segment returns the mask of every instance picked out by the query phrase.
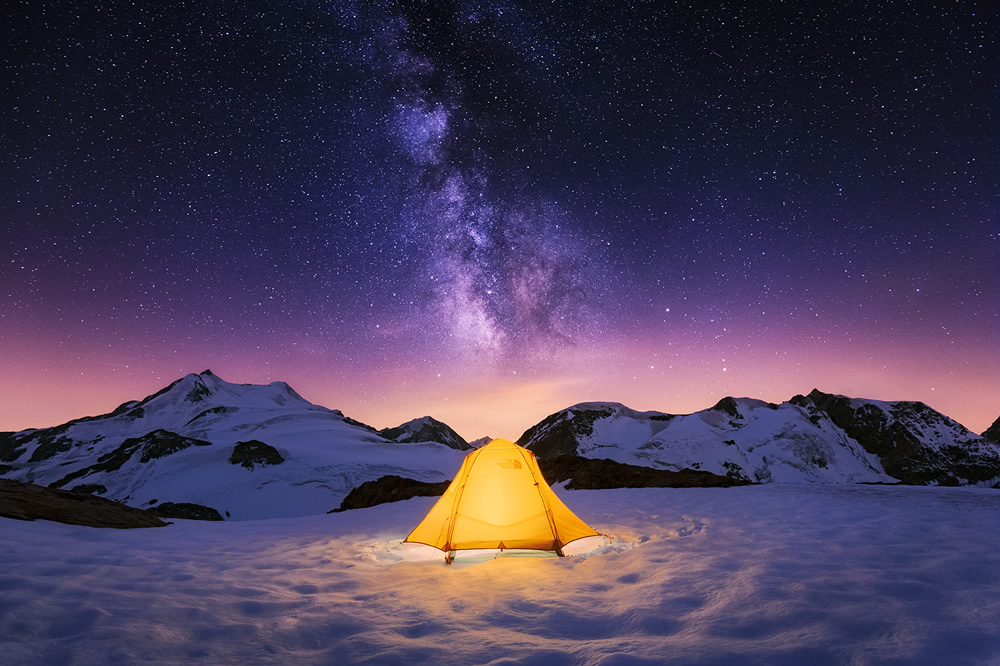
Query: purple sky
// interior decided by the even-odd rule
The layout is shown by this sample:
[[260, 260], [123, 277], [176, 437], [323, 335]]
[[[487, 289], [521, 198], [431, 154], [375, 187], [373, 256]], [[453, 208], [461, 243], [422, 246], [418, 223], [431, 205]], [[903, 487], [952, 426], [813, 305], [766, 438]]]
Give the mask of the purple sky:
[[10, 5], [3, 10], [3, 119], [0, 201], [0, 430], [52, 425], [151, 393], [185, 373], [211, 369], [230, 382], [287, 381], [307, 398], [383, 428], [427, 413], [446, 421], [466, 437], [516, 436], [546, 415], [576, 402], [605, 399], [675, 413], [706, 408], [727, 394], [781, 401], [813, 389], [886, 400], [920, 399], [980, 433], [1000, 414], [1000, 231], [997, 184], [996, 10], [991, 3], [652, 3], [612, 8], [606, 3], [430, 3], [434, 9], [397, 4], [218, 2], [210, 6], [42, 1]]

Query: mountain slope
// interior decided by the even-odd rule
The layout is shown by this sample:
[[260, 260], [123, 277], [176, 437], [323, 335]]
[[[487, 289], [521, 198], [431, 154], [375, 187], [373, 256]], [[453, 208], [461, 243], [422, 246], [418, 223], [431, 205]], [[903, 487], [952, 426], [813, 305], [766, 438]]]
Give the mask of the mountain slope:
[[839, 428], [868, 451], [878, 455], [887, 473], [906, 483], [937, 483], [955, 485], [962, 483], [991, 482], [1000, 475], [1000, 446], [984, 437], [976, 435], [951, 419], [935, 411], [923, 403], [906, 401], [892, 402], [853, 399], [842, 396], [826, 394], [814, 389], [808, 396], [795, 396], [791, 402], [808, 410], [810, 414], [826, 416]]
[[426, 442], [430, 441], [442, 443], [451, 448], [461, 451], [471, 450], [472, 446], [448, 425], [429, 416], [411, 420], [394, 428], [388, 428], [378, 431], [379, 435], [389, 440], [401, 443], [410, 442]]
[[569, 454], [673, 470], [692, 468], [752, 481], [848, 483], [870, 482], [942, 483], [996, 483], [1000, 474], [1000, 447], [920, 403], [884, 402], [832, 396], [815, 390], [807, 396], [798, 396], [780, 405], [747, 398], [725, 398], [710, 409], [687, 415], [635, 411], [617, 403], [582, 403], [553, 414], [524, 433], [518, 441], [542, 458]]
[[361, 482], [397, 472], [428, 482], [450, 478], [461, 462], [462, 454], [447, 445], [433, 442], [390, 443], [371, 428], [330, 409], [309, 403], [283, 381], [261, 386], [232, 384], [207, 371], [186, 376], [140, 401], [128, 401], [107, 415], [78, 419], [57, 427], [0, 434], [0, 473], [9, 478], [68, 489], [76, 488], [145, 508], [167, 501], [192, 503], [211, 507], [234, 519], [277, 517], [322, 513], [338, 505], [345, 495]]

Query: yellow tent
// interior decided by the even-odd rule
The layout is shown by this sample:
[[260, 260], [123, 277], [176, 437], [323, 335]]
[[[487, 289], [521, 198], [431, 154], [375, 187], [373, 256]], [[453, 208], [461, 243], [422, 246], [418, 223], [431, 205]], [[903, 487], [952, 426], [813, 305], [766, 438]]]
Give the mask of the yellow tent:
[[600, 535], [576, 516], [555, 494], [544, 480], [533, 453], [507, 440], [495, 439], [488, 444], [468, 454], [457, 475], [443, 495], [405, 541], [426, 544], [445, 551], [448, 562], [453, 551], [469, 549], [518, 549], [553, 550], [562, 556], [562, 547], [576, 539]]

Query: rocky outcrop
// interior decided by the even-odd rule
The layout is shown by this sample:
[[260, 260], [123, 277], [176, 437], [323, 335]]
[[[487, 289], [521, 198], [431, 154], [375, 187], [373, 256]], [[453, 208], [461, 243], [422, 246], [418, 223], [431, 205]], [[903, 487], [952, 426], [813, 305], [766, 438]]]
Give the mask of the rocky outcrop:
[[426, 416], [408, 422], [394, 428], [388, 428], [378, 431], [379, 435], [389, 440], [401, 443], [414, 442], [437, 442], [461, 451], [468, 450], [472, 448], [466, 440], [446, 424], [431, 417]]
[[999, 416], [988, 429], [982, 433], [982, 437], [987, 441], [993, 444], [1000, 445], [1000, 418]]
[[[189, 426], [200, 420], [213, 415], [221, 415], [230, 414], [238, 411], [238, 407], [222, 406], [219, 406], [207, 409], [202, 411], [189, 420], [185, 425], [185, 427]], [[142, 407], [135, 411], [142, 412]]]
[[687, 469], [676, 471], [657, 469], [627, 464], [605, 459], [595, 459], [566, 455], [562, 455], [538, 460], [539, 466], [547, 482], [551, 484], [570, 480], [566, 487], [572, 489], [652, 488], [728, 487], [738, 485], [749, 485], [749, 481], [743, 478], [717, 475], [711, 472]]
[[[591, 459], [569, 455], [537, 460], [546, 482], [550, 484], [570, 480], [566, 487], [570, 489], [596, 489], [665, 487], [676, 488], [707, 487], [726, 487], [749, 484], [749, 480], [718, 475], [705, 471], [686, 469], [679, 471], [662, 470], [620, 463], [604, 459]], [[384, 503], [404, 500], [420, 496], [441, 496], [452, 481], [424, 482], [394, 475], [387, 475], [373, 481], [367, 481], [352, 490], [338, 508], [329, 513], [374, 506]]]
[[882, 404], [823, 393], [815, 389], [806, 396], [798, 395], [792, 398], [791, 403], [827, 417], [849, 437], [858, 442], [865, 450], [878, 456], [886, 473], [908, 484], [925, 484], [956, 485], [989, 481], [1000, 476], [1000, 453], [988, 437], [977, 437], [958, 424], [921, 402], [902, 401]]
[[65, 425], [38, 431], [36, 437], [37, 445], [28, 462], [37, 462], [51, 458], [57, 454], [69, 451], [73, 446], [75, 441], [71, 438], [64, 435], [70, 424], [63, 424]]
[[0, 461], [7, 462], [12, 462], [18, 459], [26, 450], [24, 444], [29, 438], [26, 433], [4, 432], [0, 432]]
[[284, 459], [277, 449], [259, 440], [248, 440], [250, 441], [238, 442], [235, 446], [233, 452], [228, 460], [232, 464], [242, 466], [250, 470], [283, 463]]
[[176, 503], [172, 502], [164, 502], [147, 510], [158, 516], [169, 518], [209, 521], [222, 521], [223, 519], [219, 512], [213, 508], [193, 503], [183, 502]]
[[593, 409], [583, 409], [571, 408], [551, 415], [522, 434], [516, 443], [532, 450], [538, 458], [542, 458], [577, 454], [579, 437], [589, 437], [592, 433], [594, 424], [597, 420], [611, 416], [614, 412], [613, 407], [600, 407]]
[[70, 489], [70, 492], [95, 495], [99, 495], [107, 493], [107, 488], [101, 484], [80, 484]]
[[121, 528], [154, 527], [163, 526], [167, 524], [153, 513], [92, 495], [53, 489], [8, 479], [0, 479], [0, 516], [22, 520], [47, 520], [69, 524], [96, 527]]
[[387, 475], [373, 481], [367, 481], [350, 491], [338, 508], [328, 513], [339, 512], [351, 509], [365, 508], [388, 502], [394, 502], [421, 496], [441, 496], [452, 481], [432, 482], [423, 482], [395, 475]]
[[60, 488], [74, 480], [98, 472], [113, 472], [118, 470], [138, 452], [140, 463], [147, 463], [154, 459], [161, 458], [193, 446], [210, 446], [211, 442], [182, 436], [160, 428], [138, 438], [127, 439], [112, 451], [99, 457], [97, 463], [72, 472], [50, 484], [50, 488]]
[[603, 458], [654, 469], [707, 471], [737, 480], [789, 482], [855, 483], [867, 482], [956, 485], [969, 484], [996, 485], [1000, 479], [1000, 441], [1000, 421], [980, 437], [921, 402], [889, 402], [845, 397], [815, 391], [780, 405], [744, 397], [724, 397], [709, 409], [685, 415], [635, 411], [617, 403], [581, 403], [553, 414], [526, 431], [517, 442], [535, 453], [539, 460], [567, 455], [598, 459]]
[[141, 446], [140, 463], [146, 463], [154, 459], [161, 458], [193, 446], [210, 446], [211, 442], [183, 436], [165, 430], [159, 429], [146, 434], [137, 440], [127, 440], [122, 446], [133, 442]]
[[334, 410], [306, 401], [284, 382], [277, 381], [262, 385], [229, 383], [207, 370], [199, 374], [188, 374], [142, 399], [122, 402], [112, 411], [100, 416], [79, 418], [55, 427], [0, 433], [0, 476], [65, 490], [76, 488], [146, 508], [154, 498], [213, 506], [226, 518], [219, 497], [226, 497], [225, 507], [241, 519], [322, 513], [337, 505], [352, 486], [388, 473], [433, 480], [454, 472], [457, 450], [467, 448], [459, 436], [439, 422], [420, 418], [391, 442], [377, 434], [377, 430]]

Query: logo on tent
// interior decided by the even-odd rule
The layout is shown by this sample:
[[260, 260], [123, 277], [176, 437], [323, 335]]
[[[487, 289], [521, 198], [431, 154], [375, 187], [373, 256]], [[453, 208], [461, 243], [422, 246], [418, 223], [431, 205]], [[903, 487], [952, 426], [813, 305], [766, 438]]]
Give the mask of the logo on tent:
[[519, 469], [523, 468], [521, 462], [515, 459], [504, 459], [497, 462], [497, 466], [503, 469], [510, 470]]

